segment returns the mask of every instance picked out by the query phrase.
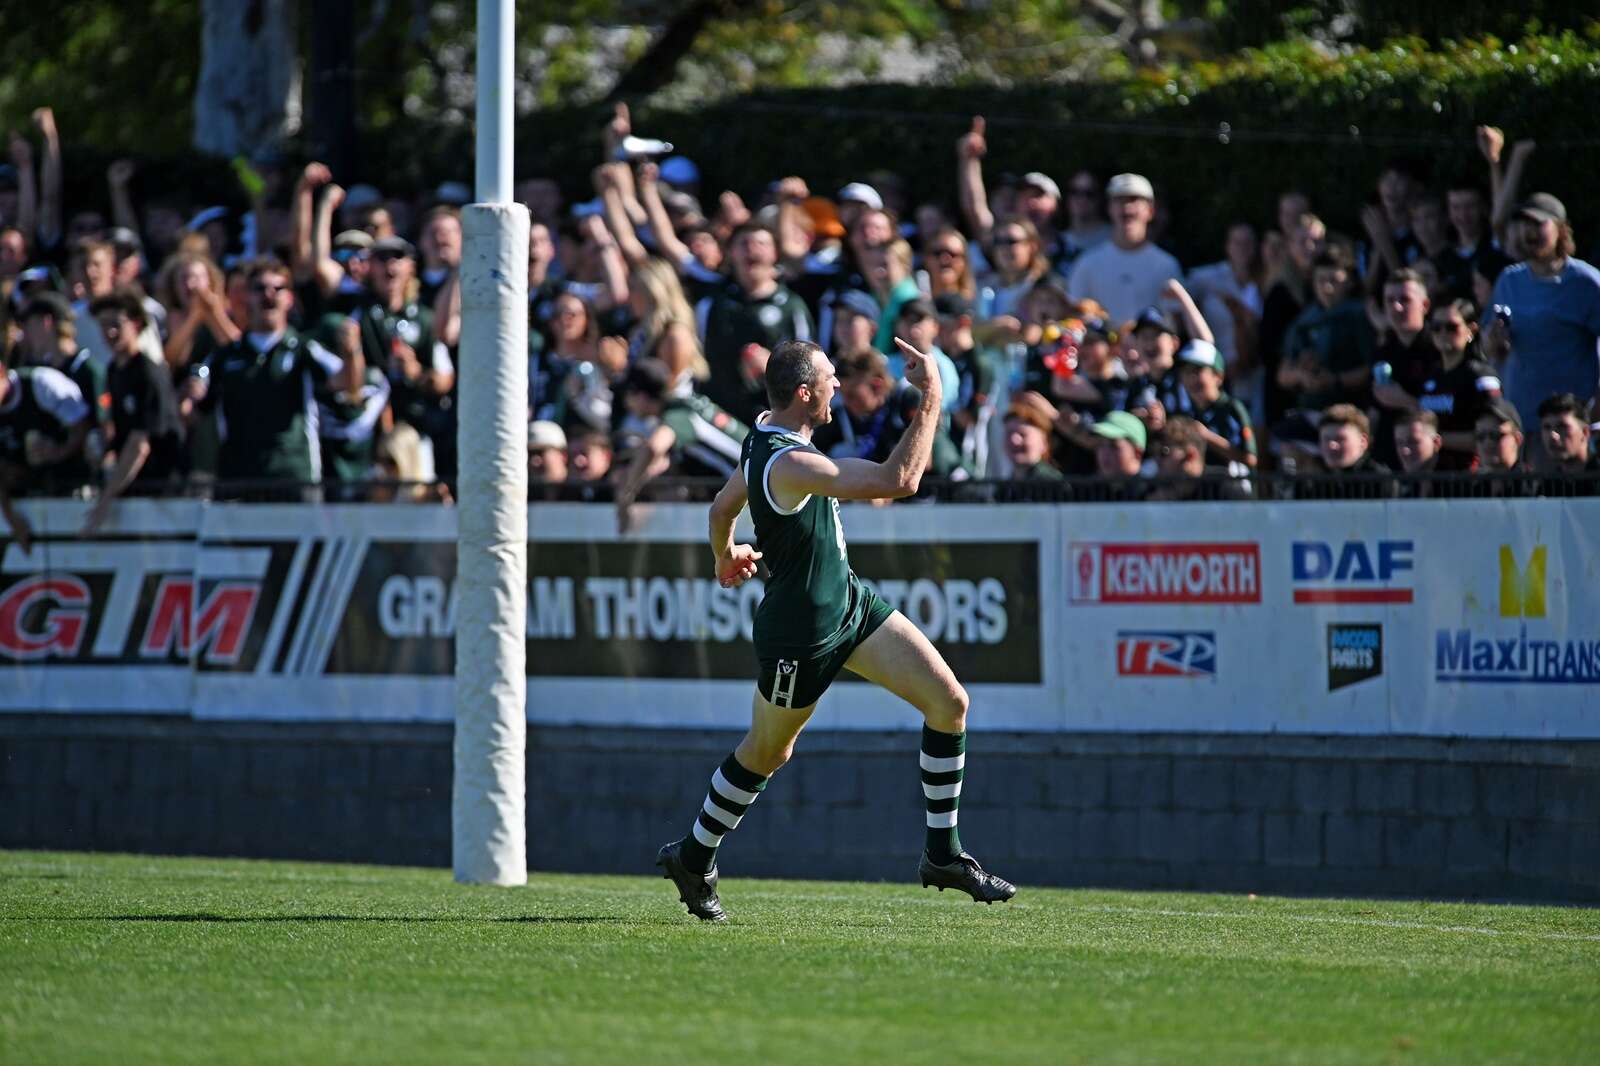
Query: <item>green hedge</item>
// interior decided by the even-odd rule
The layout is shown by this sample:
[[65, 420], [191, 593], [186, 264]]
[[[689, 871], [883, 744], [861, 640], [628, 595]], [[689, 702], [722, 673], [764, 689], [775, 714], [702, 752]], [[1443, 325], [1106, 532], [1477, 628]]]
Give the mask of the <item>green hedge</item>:
[[[825, 193], [880, 167], [903, 174], [914, 197], [954, 203], [954, 142], [975, 112], [987, 116], [991, 137], [987, 172], [1043, 170], [1062, 181], [1078, 166], [1143, 172], [1152, 178], [1175, 215], [1174, 240], [1187, 259], [1213, 253], [1229, 220], [1270, 221], [1278, 190], [1304, 187], [1335, 228], [1356, 232], [1356, 212], [1386, 160], [1402, 156], [1440, 183], [1462, 173], [1487, 180], [1472, 137], [1480, 122], [1502, 126], [1510, 139], [1529, 137], [1539, 141], [1524, 188], [1546, 188], [1567, 200], [1583, 242], [1595, 239], [1600, 213], [1585, 203], [1590, 175], [1600, 172], [1600, 28], [1585, 34], [1448, 43], [1432, 50], [1417, 40], [1330, 56], [1305, 43], [1282, 44], [1168, 72], [1147, 72], [1116, 83], [998, 88], [882, 85], [754, 93], [688, 112], [634, 104], [636, 130], [672, 141], [701, 166], [708, 186], [754, 195], [773, 178], [794, 172]], [[425, 188], [444, 178], [472, 180], [470, 131], [400, 123], [364, 134], [370, 164], [362, 177], [389, 189]], [[519, 173], [545, 173], [560, 179], [570, 198], [588, 197], [588, 171], [597, 160], [602, 113], [592, 108], [540, 112], [518, 127]]]

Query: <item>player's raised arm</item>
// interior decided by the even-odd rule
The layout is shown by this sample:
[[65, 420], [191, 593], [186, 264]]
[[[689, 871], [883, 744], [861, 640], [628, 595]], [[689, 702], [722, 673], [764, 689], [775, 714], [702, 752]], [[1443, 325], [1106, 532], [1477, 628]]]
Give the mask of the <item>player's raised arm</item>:
[[747, 500], [747, 491], [742, 470], [736, 469], [713, 501], [710, 512], [710, 543], [716, 559], [716, 571], [719, 583], [726, 587], [736, 587], [757, 574], [756, 562], [762, 555], [750, 545], [734, 543], [734, 525]]
[[915, 494], [928, 464], [940, 417], [941, 382], [930, 357], [897, 337], [895, 342], [905, 357], [905, 379], [920, 392], [919, 405], [902, 437], [886, 460], [880, 463], [857, 459], [834, 459], [813, 451], [798, 449], [783, 453], [771, 464], [769, 483], [777, 495], [791, 500], [814, 494], [842, 499], [897, 499]]

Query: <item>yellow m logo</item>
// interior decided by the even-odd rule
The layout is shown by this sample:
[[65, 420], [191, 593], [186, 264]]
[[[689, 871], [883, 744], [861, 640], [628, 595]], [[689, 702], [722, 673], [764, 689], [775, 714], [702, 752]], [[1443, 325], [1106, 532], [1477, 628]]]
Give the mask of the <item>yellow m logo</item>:
[[1519, 567], [1512, 547], [1507, 544], [1500, 547], [1500, 616], [1506, 618], [1542, 618], [1546, 616], [1546, 572], [1547, 550], [1544, 545], [1538, 545], [1532, 550], [1526, 571]]

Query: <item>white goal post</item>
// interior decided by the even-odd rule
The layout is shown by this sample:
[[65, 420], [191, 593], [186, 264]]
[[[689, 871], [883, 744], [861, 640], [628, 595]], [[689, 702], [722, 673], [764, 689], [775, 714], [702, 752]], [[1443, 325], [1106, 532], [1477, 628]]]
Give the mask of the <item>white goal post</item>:
[[454, 877], [459, 882], [506, 885], [527, 883], [525, 804], [527, 516], [527, 268], [529, 221], [527, 208], [512, 201], [514, 3], [510, 0], [478, 0], [476, 201], [462, 211], [464, 242], [460, 272], [462, 307], [458, 401], [458, 558], [452, 828]]

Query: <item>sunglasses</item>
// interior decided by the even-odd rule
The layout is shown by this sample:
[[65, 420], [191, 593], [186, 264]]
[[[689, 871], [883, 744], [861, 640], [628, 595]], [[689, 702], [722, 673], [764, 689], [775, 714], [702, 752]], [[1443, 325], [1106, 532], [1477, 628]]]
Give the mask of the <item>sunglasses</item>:
[[965, 257], [965, 253], [959, 249], [941, 248], [932, 250], [932, 255], [938, 258], [945, 259], [959, 259]]

